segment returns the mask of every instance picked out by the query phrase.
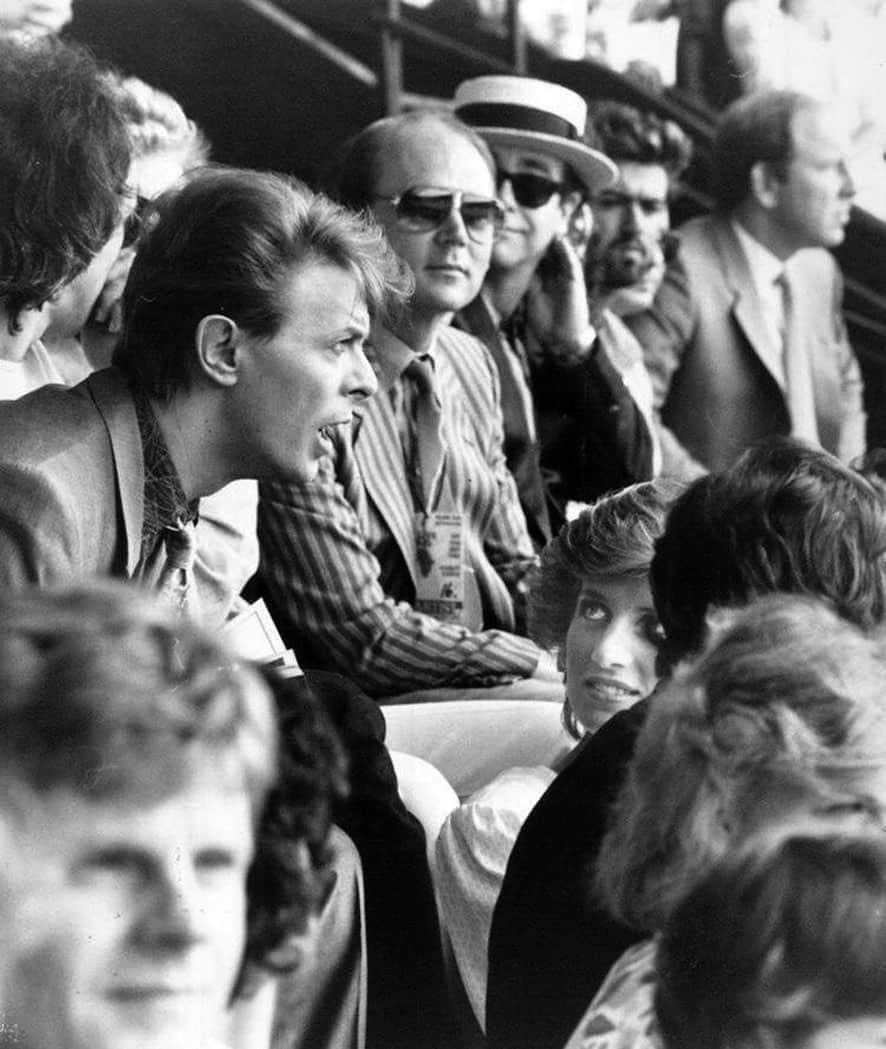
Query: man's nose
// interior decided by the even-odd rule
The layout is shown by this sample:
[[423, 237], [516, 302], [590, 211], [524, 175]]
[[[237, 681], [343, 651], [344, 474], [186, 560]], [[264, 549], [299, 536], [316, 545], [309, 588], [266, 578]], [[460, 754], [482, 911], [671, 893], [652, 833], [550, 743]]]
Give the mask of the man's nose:
[[623, 231], [634, 233], [640, 230], [642, 226], [643, 214], [641, 207], [638, 201], [631, 199], [626, 199], [622, 207], [621, 227]]
[[505, 208], [509, 210], [515, 209], [517, 205], [510, 179], [506, 176], [500, 183], [497, 192], [497, 196]]
[[363, 349], [356, 348], [353, 368], [348, 391], [348, 395], [355, 400], [362, 401], [374, 395], [378, 388], [378, 381], [374, 370]]
[[138, 933], [142, 946], [147, 946], [155, 950], [182, 950], [198, 942], [204, 934], [204, 911], [197, 874], [192, 863], [177, 859], [164, 868], [156, 870], [151, 885], [144, 888], [144, 907]]
[[461, 212], [460, 207], [453, 206], [437, 231], [437, 235], [447, 243], [466, 244], [468, 240], [468, 235]]

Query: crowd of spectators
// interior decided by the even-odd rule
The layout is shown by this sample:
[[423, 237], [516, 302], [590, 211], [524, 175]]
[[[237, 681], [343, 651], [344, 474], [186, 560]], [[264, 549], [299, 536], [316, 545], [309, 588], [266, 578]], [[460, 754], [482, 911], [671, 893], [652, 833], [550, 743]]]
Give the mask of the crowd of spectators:
[[842, 277], [830, 250], [842, 241], [856, 190], [854, 131], [839, 100], [764, 79], [720, 116], [715, 142], [716, 209], [672, 231], [668, 203], [692, 150], [681, 128], [655, 114], [530, 78], [485, 75], [461, 83], [450, 104], [377, 119], [343, 145], [322, 191], [285, 174], [209, 164], [210, 143], [174, 99], [56, 36], [71, 7], [53, 0], [19, 0], [0, 17], [0, 1042], [28, 1049], [475, 1049], [825, 1049], [882, 1044], [886, 1027], [886, 845], [886, 493], [880, 452], [867, 450], [861, 374], [842, 319]]

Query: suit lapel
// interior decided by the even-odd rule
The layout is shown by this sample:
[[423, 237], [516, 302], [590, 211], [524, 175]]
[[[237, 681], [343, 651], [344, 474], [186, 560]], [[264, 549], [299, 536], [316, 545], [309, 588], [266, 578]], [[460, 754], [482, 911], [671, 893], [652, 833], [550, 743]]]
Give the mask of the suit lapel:
[[126, 573], [131, 577], [141, 558], [141, 537], [144, 514], [144, 457], [134, 403], [119, 373], [111, 368], [94, 374], [85, 381], [89, 387], [91, 395], [108, 433], [113, 458], [126, 544]]
[[355, 440], [354, 453], [363, 481], [368, 498], [389, 528], [400, 549], [414, 583], [415, 579], [416, 552], [414, 518], [405, 464], [395, 418], [388, 396], [382, 391], [364, 405], [358, 436]]
[[718, 218], [715, 227], [717, 246], [727, 283], [733, 292], [732, 315], [755, 353], [784, 394], [785, 380], [781, 346], [774, 345], [766, 327], [747, 261], [736, 234], [727, 220]]

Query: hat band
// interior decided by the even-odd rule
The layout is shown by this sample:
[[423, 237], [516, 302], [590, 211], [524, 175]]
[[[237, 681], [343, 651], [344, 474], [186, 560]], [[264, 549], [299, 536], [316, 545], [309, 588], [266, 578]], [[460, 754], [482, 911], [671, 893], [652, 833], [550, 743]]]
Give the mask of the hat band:
[[579, 139], [576, 127], [569, 121], [550, 113], [521, 105], [496, 103], [474, 103], [459, 107], [456, 111], [457, 115], [467, 123], [477, 127], [497, 127], [520, 131], [535, 132], [565, 138], [575, 142]]

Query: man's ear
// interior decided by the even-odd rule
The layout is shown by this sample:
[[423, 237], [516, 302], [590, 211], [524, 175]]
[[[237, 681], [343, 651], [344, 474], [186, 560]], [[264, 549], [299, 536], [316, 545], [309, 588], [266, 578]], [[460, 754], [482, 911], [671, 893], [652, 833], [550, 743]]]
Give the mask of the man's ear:
[[200, 369], [212, 382], [222, 386], [234, 386], [239, 379], [239, 355], [242, 333], [234, 321], [220, 313], [204, 316], [199, 322], [195, 336], [197, 362]]
[[778, 202], [783, 182], [777, 175], [770, 164], [764, 161], [759, 161], [751, 167], [750, 178], [750, 188], [751, 194], [761, 206], [767, 209], [774, 207]]

